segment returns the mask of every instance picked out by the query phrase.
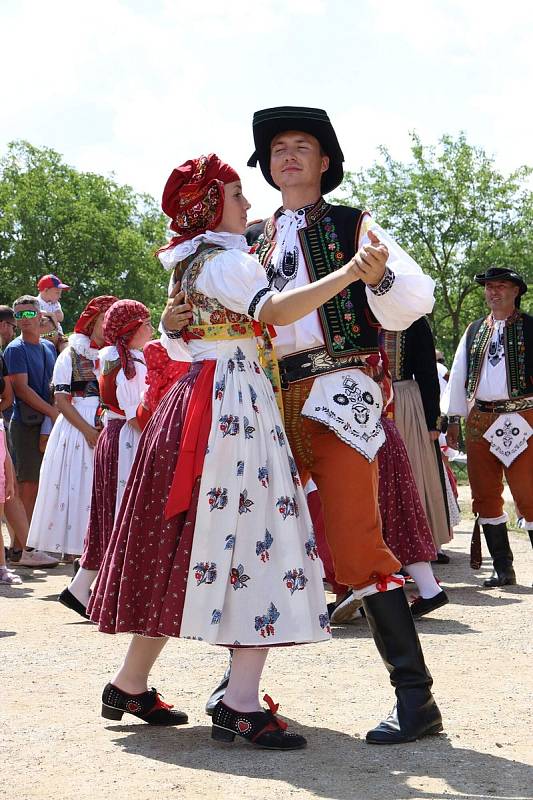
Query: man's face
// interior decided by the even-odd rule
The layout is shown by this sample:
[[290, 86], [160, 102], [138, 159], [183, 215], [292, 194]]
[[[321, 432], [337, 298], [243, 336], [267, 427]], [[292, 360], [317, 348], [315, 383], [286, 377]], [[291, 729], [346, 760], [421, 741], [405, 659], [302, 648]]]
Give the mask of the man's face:
[[493, 312], [500, 312], [510, 314], [515, 306], [515, 299], [519, 292], [519, 287], [511, 281], [501, 280], [489, 280], [485, 285], [485, 296], [487, 304]]
[[[39, 336], [40, 334], [40, 311], [36, 309], [33, 305], [27, 304], [16, 305], [14, 309], [15, 319], [17, 325], [22, 335], [27, 334]], [[24, 316], [24, 312], [28, 312], [28, 316]], [[30, 312], [35, 312], [34, 314]]]
[[320, 192], [321, 175], [329, 168], [329, 157], [321, 154], [319, 141], [313, 136], [304, 132], [294, 131], [288, 131], [280, 134], [273, 139], [271, 146], [270, 168], [272, 177], [275, 183], [281, 190], [296, 187], [317, 187]]
[[13, 340], [17, 334], [17, 326], [13, 317], [13, 319], [4, 320], [0, 321], [0, 340], [5, 344], [7, 344]]

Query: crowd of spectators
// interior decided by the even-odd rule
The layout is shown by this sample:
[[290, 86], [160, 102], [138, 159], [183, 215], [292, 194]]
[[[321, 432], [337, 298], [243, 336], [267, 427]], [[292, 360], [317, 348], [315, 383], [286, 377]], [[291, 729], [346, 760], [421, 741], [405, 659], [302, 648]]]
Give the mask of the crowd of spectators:
[[40, 468], [48, 436], [58, 415], [51, 393], [51, 380], [57, 356], [68, 343], [60, 325], [64, 318], [60, 302], [61, 292], [69, 288], [53, 275], [47, 275], [39, 280], [39, 296], [23, 295], [14, 300], [12, 306], [0, 305], [0, 511], [9, 531], [9, 541], [4, 541], [0, 556], [0, 584], [20, 584], [20, 578], [12, 567], [49, 568], [58, 565], [58, 559], [46, 553], [27, 546], [28, 532], [38, 491]]

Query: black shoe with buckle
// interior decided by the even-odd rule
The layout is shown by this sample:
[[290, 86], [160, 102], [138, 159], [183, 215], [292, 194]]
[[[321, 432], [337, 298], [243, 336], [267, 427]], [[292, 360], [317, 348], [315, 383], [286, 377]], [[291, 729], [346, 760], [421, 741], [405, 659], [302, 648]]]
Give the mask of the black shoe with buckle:
[[443, 589], [438, 594], [431, 598], [424, 598], [420, 596], [415, 598], [410, 605], [410, 609], [413, 617], [417, 618], [429, 613], [449, 603], [449, 598]]
[[233, 742], [236, 736], [240, 736], [250, 743], [262, 748], [272, 750], [294, 750], [306, 747], [306, 739], [301, 735], [286, 733], [287, 724], [276, 716], [278, 707], [267, 694], [263, 698], [267, 703], [269, 708], [259, 712], [238, 712], [225, 705], [223, 701], [218, 702], [212, 714], [213, 723], [211, 736], [215, 740], [225, 742]]
[[151, 725], [168, 726], [182, 725], [188, 723], [188, 717], [184, 712], [172, 710], [173, 706], [162, 701], [161, 697], [155, 688], [140, 694], [126, 694], [109, 682], [103, 690], [102, 699], [102, 715], [105, 719], [114, 720], [120, 720], [124, 713], [130, 713]]

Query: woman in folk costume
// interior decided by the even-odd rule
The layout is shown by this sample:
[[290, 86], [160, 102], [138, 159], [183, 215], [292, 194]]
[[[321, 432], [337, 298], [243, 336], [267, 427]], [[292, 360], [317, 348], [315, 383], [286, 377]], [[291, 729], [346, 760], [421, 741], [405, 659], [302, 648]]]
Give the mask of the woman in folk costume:
[[133, 300], [118, 300], [108, 309], [103, 320], [103, 336], [108, 345], [99, 351], [100, 365], [99, 385], [101, 402], [105, 410], [104, 428], [95, 450], [95, 459], [89, 520], [79, 569], [70, 585], [60, 595], [60, 602], [85, 617], [91, 587], [100, 567], [112, 533], [116, 511], [117, 496], [125, 486], [140, 435], [140, 428], [136, 416], [143, 389], [146, 371], [142, 349], [152, 335], [149, 310], [141, 303]]
[[28, 536], [28, 545], [46, 551], [74, 555], [81, 555], [90, 512], [94, 454], [100, 431], [96, 421], [99, 405], [98, 368], [98, 352], [104, 341], [102, 329], [105, 311], [118, 299], [112, 296], [101, 296], [92, 299], [87, 305], [74, 327], [74, 332], [69, 338], [67, 348], [60, 353], [55, 364], [52, 380], [55, 402], [60, 414], [51, 432], [41, 467], [38, 494]]
[[[287, 734], [285, 724], [276, 717], [277, 706], [265, 695], [270, 709], [262, 710], [258, 698], [259, 681], [269, 647], [329, 640], [330, 631], [310, 516], [276, 402], [279, 398], [260, 363], [275, 382], [276, 368], [264, 323], [286, 324], [308, 313], [357, 278], [352, 261], [314, 285], [281, 295], [269, 290], [263, 269], [250, 254], [244, 236], [248, 206], [236, 171], [212, 155], [191, 160], [172, 172], [165, 187], [162, 205], [177, 235], [159, 255], [165, 267], [173, 270], [192, 306], [193, 319], [184, 338], [193, 362], [188, 371], [162, 399], [144, 431], [109, 548], [88, 611], [103, 633], [134, 633], [124, 664], [103, 691], [103, 717], [118, 720], [126, 710], [153, 724], [181, 725], [188, 717], [163, 704], [155, 690], [147, 691], [148, 674], [169, 635], [198, 639], [235, 649], [233, 667], [225, 699], [214, 708], [212, 737], [231, 742], [237, 735], [268, 749], [295, 749], [306, 745], [304, 737]], [[162, 319], [171, 327], [173, 312], [171, 300]], [[164, 335], [162, 341], [173, 355], [175, 340]]]

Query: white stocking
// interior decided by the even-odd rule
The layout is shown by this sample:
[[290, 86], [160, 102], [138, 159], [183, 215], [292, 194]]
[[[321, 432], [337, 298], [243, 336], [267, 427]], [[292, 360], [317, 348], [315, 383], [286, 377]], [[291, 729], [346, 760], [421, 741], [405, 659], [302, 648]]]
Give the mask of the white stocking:
[[94, 570], [88, 570], [80, 567], [68, 588], [71, 593], [75, 597], [85, 606], [87, 606], [91, 587], [97, 577], [98, 571]]
[[434, 597], [442, 591], [434, 576], [430, 562], [417, 562], [412, 564], [406, 565], [406, 570], [415, 581], [419, 589], [421, 596], [425, 599], [429, 599]]
[[259, 684], [262, 672], [268, 653], [268, 648], [234, 648], [233, 653], [230, 678], [223, 700], [224, 704], [234, 710], [244, 712], [257, 712], [262, 708], [258, 698]]

